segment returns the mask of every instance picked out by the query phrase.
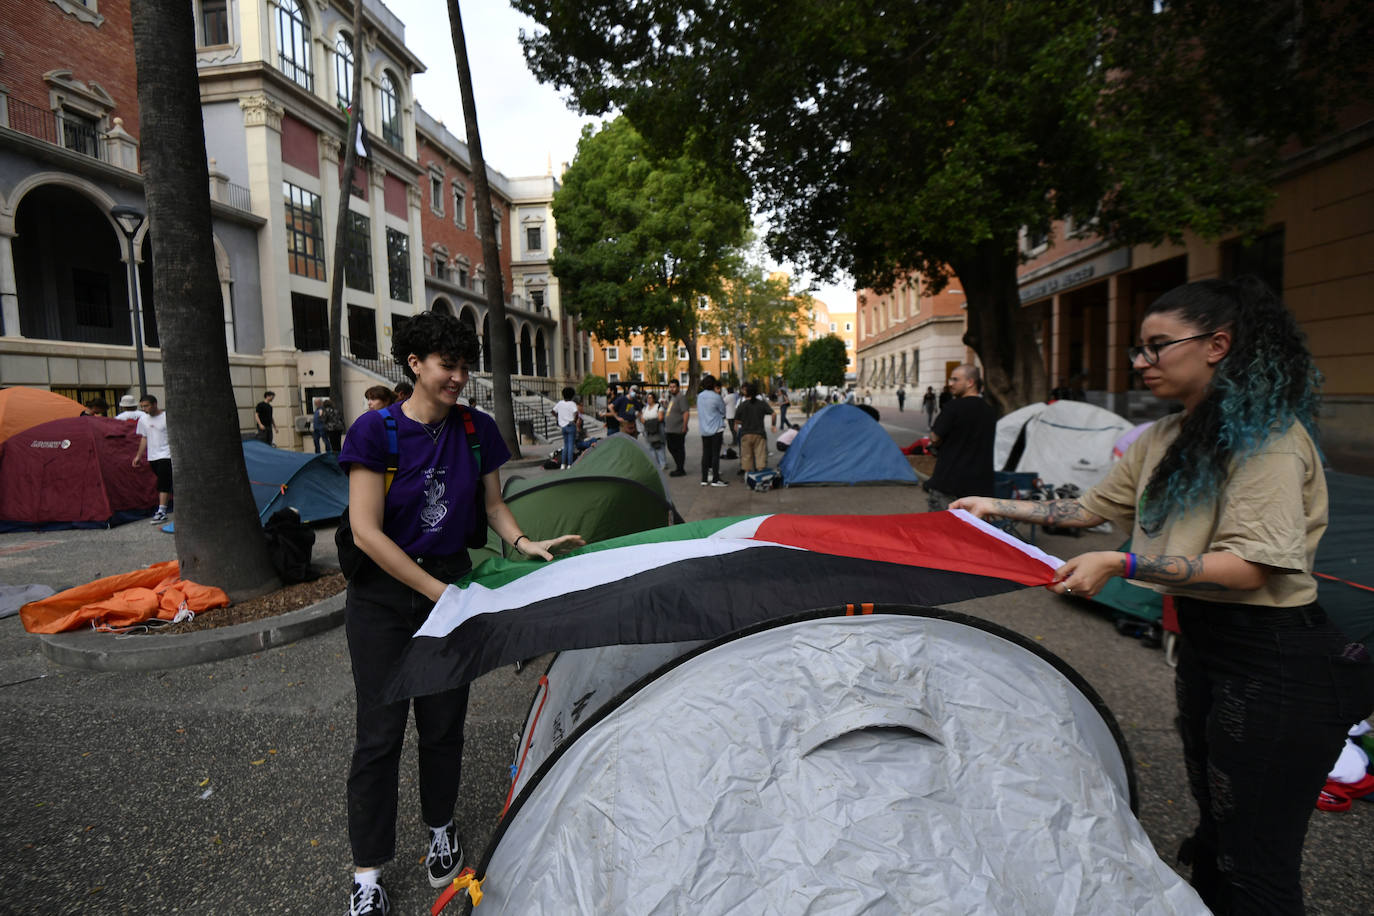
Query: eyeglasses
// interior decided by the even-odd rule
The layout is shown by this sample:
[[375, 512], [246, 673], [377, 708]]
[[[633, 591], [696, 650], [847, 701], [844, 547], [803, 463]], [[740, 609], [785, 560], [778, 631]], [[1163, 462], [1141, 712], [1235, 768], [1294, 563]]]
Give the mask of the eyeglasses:
[[1130, 347], [1128, 351], [1130, 362], [1134, 363], [1137, 359], [1143, 357], [1148, 365], [1157, 365], [1160, 358], [1160, 351], [1166, 347], [1178, 343], [1211, 337], [1216, 332], [1212, 331], [1193, 336]]

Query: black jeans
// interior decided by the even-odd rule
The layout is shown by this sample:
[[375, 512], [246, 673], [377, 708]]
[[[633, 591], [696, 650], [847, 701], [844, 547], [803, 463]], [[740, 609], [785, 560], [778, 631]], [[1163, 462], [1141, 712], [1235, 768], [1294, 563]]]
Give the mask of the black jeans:
[[1225, 604], [1177, 598], [1180, 635], [1176, 687], [1180, 726], [1189, 781], [1200, 812], [1199, 826], [1189, 844], [1193, 868], [1191, 882], [1215, 914], [1300, 914], [1304, 911], [1299, 877], [1302, 848], [1316, 798], [1341, 749], [1347, 731], [1374, 708], [1374, 665], [1347, 660], [1341, 655], [1347, 641], [1315, 603], [1302, 608], [1270, 608]]
[[674, 470], [678, 472], [685, 472], [685, 433], [664, 432], [667, 451], [673, 459], [676, 466]]
[[720, 453], [723, 440], [723, 431], [708, 436], [704, 434], [701, 438], [703, 449], [701, 471], [701, 481], [719, 480]]
[[[399, 768], [409, 709], [409, 700], [382, 705], [379, 700], [393, 667], [432, 607], [433, 603], [368, 562], [348, 585], [345, 623], [357, 698], [355, 747], [347, 783], [348, 827], [354, 862], [357, 867], [379, 867], [394, 858]], [[414, 699], [418, 751], [419, 787], [423, 819], [431, 827], [444, 826], [453, 816], [460, 779], [468, 688], [464, 687]], [[465, 551], [440, 563], [426, 563], [426, 569], [444, 582], [459, 578], [470, 566]]]

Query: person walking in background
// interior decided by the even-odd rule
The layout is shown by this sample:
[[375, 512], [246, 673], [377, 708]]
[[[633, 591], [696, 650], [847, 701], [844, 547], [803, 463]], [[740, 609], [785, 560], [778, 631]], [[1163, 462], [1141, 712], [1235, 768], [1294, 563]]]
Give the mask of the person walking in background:
[[[415, 382], [415, 394], [386, 413], [367, 411], [353, 424], [339, 460], [349, 480], [349, 519], [354, 543], [367, 559], [350, 576], [345, 607], [345, 627], [356, 696], [356, 738], [347, 780], [347, 825], [354, 866], [350, 911], [355, 916], [385, 916], [389, 907], [379, 874], [395, 853], [398, 777], [411, 701], [383, 702], [387, 682], [415, 632], [448, 586], [472, 567], [466, 547], [469, 537], [488, 527], [522, 558], [551, 559], [553, 551], [583, 543], [576, 534], [537, 542], [524, 535], [501, 495], [500, 468], [510, 456], [491, 416], [456, 404], [480, 349], [474, 332], [454, 317], [428, 311], [410, 319], [393, 333], [392, 354]], [[453, 816], [460, 782], [468, 690], [467, 686], [414, 699], [420, 807], [431, 836], [425, 861], [428, 881], [436, 888], [447, 886], [463, 865], [463, 848]], [[393, 453], [398, 465], [388, 487], [388, 466]]]
[[928, 427], [933, 425], [934, 417], [937, 404], [937, 398], [932, 386], [928, 386], [922, 400], [922, 407], [927, 417], [927, 421]]
[[661, 408], [656, 394], [650, 391], [647, 395], [647, 403], [640, 415], [644, 430], [646, 443], [650, 448], [653, 454], [655, 462], [661, 470], [666, 469], [667, 463], [667, 458], [665, 446], [665, 435], [663, 430], [664, 420], [664, 412]]
[[393, 391], [382, 385], [374, 385], [365, 390], [364, 395], [369, 411], [375, 411], [392, 405], [395, 401], [395, 395]]
[[744, 387], [744, 397], [737, 409], [736, 417], [741, 435], [741, 473], [767, 468], [767, 444], [765, 418], [773, 414], [772, 406], [765, 400], [758, 397], [758, 390], [756, 384], [750, 383]]
[[321, 410], [325, 431], [328, 437], [329, 451], [336, 453], [340, 451], [342, 437], [345, 427], [344, 419], [332, 399], [324, 398]]
[[606, 407], [599, 415], [605, 425], [607, 437], [620, 432], [620, 423], [613, 406], [615, 401], [620, 395], [620, 388], [618, 383], [613, 382], [608, 385], [606, 396]]
[[142, 411], [138, 409], [138, 400], [132, 395], [125, 395], [121, 397], [119, 404], [120, 411], [115, 417], [116, 420], [125, 421], [136, 421], [146, 415]]
[[554, 405], [552, 412], [561, 434], [563, 443], [560, 459], [560, 467], [565, 470], [570, 468], [576, 456], [577, 433], [580, 408], [575, 399], [575, 389], [566, 385], [562, 390], [562, 399]]
[[315, 454], [321, 453], [321, 443], [323, 442], [327, 452], [329, 443], [323, 411], [324, 397], [315, 397], [312, 401], [311, 428]]
[[137, 452], [131, 464], [136, 468], [146, 456], [150, 468], [155, 473], [159, 504], [151, 520], [152, 523], [160, 523], [166, 519], [171, 510], [170, 505], [173, 489], [172, 464], [167, 429], [167, 417], [165, 412], [159, 409], [156, 397], [146, 393], [138, 405], [144, 416], [137, 421], [136, 433], [141, 437]]
[[787, 414], [790, 403], [790, 393], [785, 385], [780, 385], [777, 395], [779, 411], [779, 426], [784, 431], [792, 427], [788, 419]]
[[939, 394], [938, 399], [938, 409], [942, 412], [950, 401], [954, 399], [955, 395], [950, 384], [948, 382]]
[[719, 469], [725, 418], [724, 402], [717, 390], [717, 380], [709, 374], [701, 378], [702, 391], [698, 394], [697, 403], [702, 450], [701, 486], [725, 487], [727, 483], [720, 478]]
[[681, 391], [679, 381], [675, 379], [669, 382], [664, 429], [666, 447], [675, 464], [675, 469], [668, 474], [672, 477], [685, 476], [685, 439], [690, 423], [690, 407], [685, 393]]
[[997, 417], [997, 411], [982, 398], [981, 372], [975, 365], [963, 364], [951, 373], [950, 388], [953, 398], [941, 411], [933, 426], [930, 438], [938, 452], [935, 470], [925, 484], [930, 510], [937, 511], [946, 508], [950, 501], [965, 496], [992, 496], [994, 492], [993, 452]]
[[1204, 281], [1175, 288], [1149, 305], [1140, 326], [1140, 345], [1129, 348], [1132, 366], [1155, 396], [1183, 405], [1142, 433], [1101, 482], [1076, 499], [1037, 502], [980, 498], [961, 499], [953, 505], [982, 518], [1001, 517], [1057, 526], [1090, 527], [1109, 519], [1132, 531], [1131, 552], [1093, 551], [1074, 557], [1055, 572], [1054, 592], [1091, 599], [1115, 576], [1142, 582], [1174, 597], [1180, 629], [1175, 690], [1187, 777], [1200, 814], [1198, 825], [1179, 853], [1180, 863], [1192, 865], [1190, 882], [1209, 909], [1218, 914], [1302, 914], [1304, 907], [1300, 868], [1309, 818], [1350, 726], [1374, 709], [1374, 671], [1365, 646], [1351, 641], [1326, 618], [1312, 573], [1314, 556], [1327, 526], [1328, 499], [1321, 455], [1314, 441], [1320, 378], [1299, 326], [1276, 295], [1255, 277]]
[[896, 397], [899, 408], [899, 412], [904, 412], [904, 404], [906, 399], [906, 395], [904, 387], [899, 387], [896, 393]]
[[256, 405], [255, 412], [255, 419], [257, 427], [256, 438], [269, 445], [273, 444], [274, 434], [277, 429], [273, 416], [272, 402], [275, 396], [274, 392], [269, 390], [264, 393], [263, 400]]

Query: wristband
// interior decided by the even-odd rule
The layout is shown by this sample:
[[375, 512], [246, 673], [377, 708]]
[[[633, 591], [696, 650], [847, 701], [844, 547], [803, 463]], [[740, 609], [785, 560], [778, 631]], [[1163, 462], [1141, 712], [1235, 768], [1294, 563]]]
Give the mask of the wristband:
[[523, 539], [528, 539], [527, 535], [522, 534], [518, 537], [512, 543], [512, 547], [518, 550], [518, 546], [519, 542]]
[[1135, 577], [1137, 562], [1137, 556], [1133, 553], [1128, 553], [1126, 563], [1126, 573], [1125, 578], [1132, 579]]

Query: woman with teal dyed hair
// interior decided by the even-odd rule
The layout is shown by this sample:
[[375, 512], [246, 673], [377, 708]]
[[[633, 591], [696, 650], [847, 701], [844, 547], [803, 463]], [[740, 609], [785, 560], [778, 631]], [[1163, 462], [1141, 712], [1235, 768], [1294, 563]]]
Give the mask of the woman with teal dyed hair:
[[951, 504], [983, 518], [1002, 517], [1056, 526], [1090, 527], [1109, 519], [1133, 531], [1132, 552], [1098, 551], [1076, 556], [1057, 571], [1054, 592], [1092, 598], [1113, 575], [1132, 579], [1175, 597], [1181, 631], [1176, 686], [1180, 728], [1190, 785], [1199, 808], [1199, 825], [1180, 851], [1179, 861], [1192, 866], [1191, 883], [1214, 913], [1303, 913], [1299, 870], [1308, 820], [1348, 728], [1374, 709], [1374, 670], [1366, 647], [1351, 643], [1325, 618], [1311, 571], [1314, 555], [1327, 523], [1327, 494], [1320, 453], [1314, 441], [1320, 379], [1297, 323], [1274, 293], [1254, 277], [1205, 281], [1174, 288], [1152, 304], [1141, 322], [1139, 345], [1130, 348], [1132, 365], [1155, 396], [1180, 403], [1183, 409], [1154, 424], [1135, 441], [1105, 479], [1078, 499], [1038, 502], [972, 497]]

